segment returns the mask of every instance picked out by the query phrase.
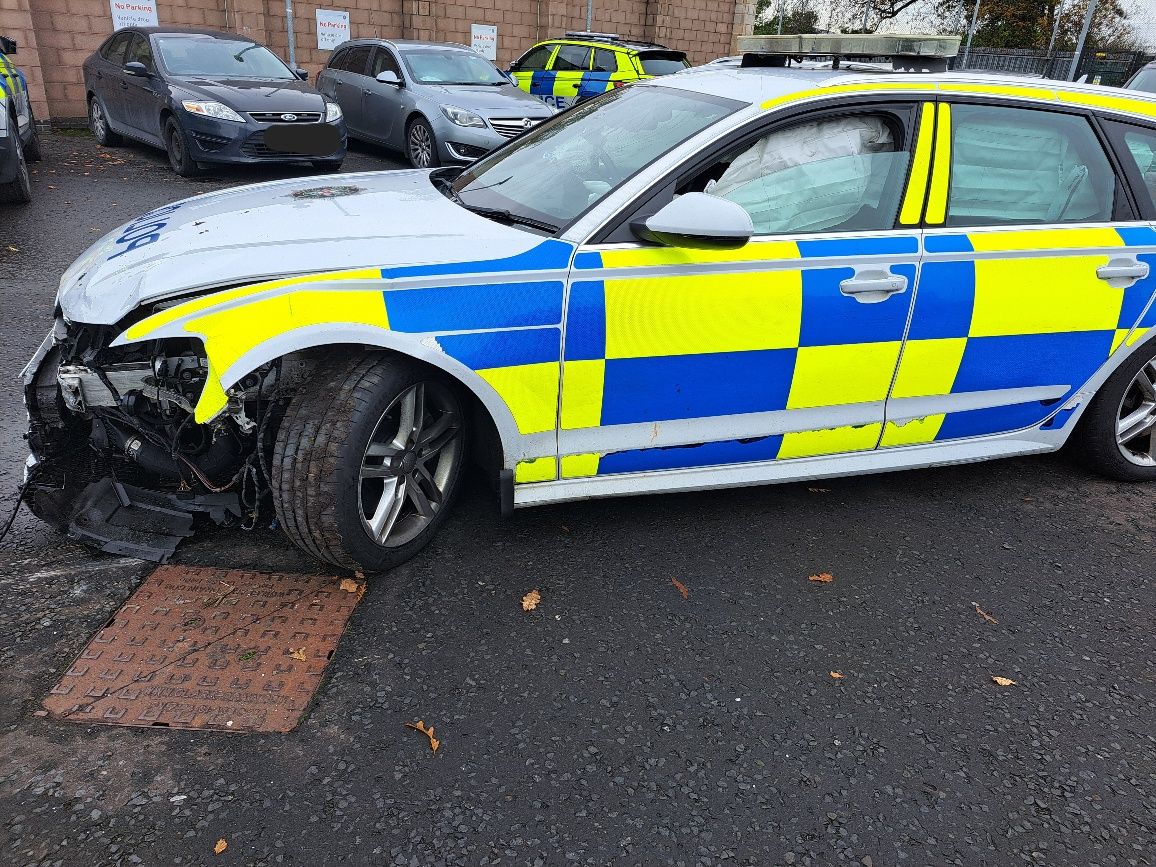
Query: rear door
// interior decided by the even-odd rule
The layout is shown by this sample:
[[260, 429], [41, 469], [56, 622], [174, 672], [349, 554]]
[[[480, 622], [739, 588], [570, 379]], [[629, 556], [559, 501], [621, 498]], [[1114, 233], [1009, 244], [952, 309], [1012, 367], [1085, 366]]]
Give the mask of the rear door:
[[[655, 194], [577, 254], [567, 306], [559, 445], [563, 478], [729, 465], [875, 450], [882, 431], [886, 398], [895, 372], [916, 283], [920, 253], [919, 219], [927, 177], [933, 109], [911, 101], [842, 106], [764, 123], [718, 146], [719, 150], [680, 171]], [[630, 222], [655, 212], [675, 195], [701, 191], [737, 202], [751, 215], [756, 234], [748, 244], [732, 251], [642, 245], [628, 233]]]
[[363, 89], [362, 110], [362, 119], [364, 134], [381, 142], [388, 142], [401, 125], [403, 109], [400, 86], [385, 84], [377, 81], [375, 77], [386, 70], [395, 73], [400, 81], [405, 81], [398, 60], [390, 49], [384, 46], [377, 46], [374, 50], [367, 81]]
[[[614, 88], [618, 83], [635, 77], [629, 67], [629, 57], [623, 52], [616, 51], [610, 48], [594, 47], [591, 70], [582, 77], [577, 96], [578, 101], [595, 97]], [[625, 67], [619, 66], [626, 63]]]
[[564, 43], [560, 45], [551, 63], [550, 69], [553, 73], [553, 97], [552, 104], [559, 110], [565, 110], [576, 103], [583, 78], [590, 71], [593, 49], [588, 45]]
[[1087, 112], [1062, 107], [987, 101], [960, 97], [939, 103], [934, 164], [926, 216], [925, 257], [910, 328], [890, 400], [882, 446], [948, 441], [1064, 424], [1063, 404], [1103, 365], [1127, 335], [1154, 286], [1149, 267], [1133, 247], [1151, 247], [1156, 236], [1137, 215], [1094, 121]]
[[333, 68], [332, 95], [342, 109], [347, 130], [357, 136], [367, 136], [367, 128], [363, 113], [364, 92], [367, 88], [369, 79], [367, 73], [373, 46], [363, 45], [348, 48], [338, 60], [339, 66]]
[[111, 124], [120, 129], [125, 129], [129, 127], [125, 116], [124, 81], [123, 65], [125, 61], [125, 54], [131, 40], [135, 34], [131, 31], [124, 31], [114, 36], [100, 55], [101, 60], [97, 62], [92, 85], [94, 93], [100, 101]]

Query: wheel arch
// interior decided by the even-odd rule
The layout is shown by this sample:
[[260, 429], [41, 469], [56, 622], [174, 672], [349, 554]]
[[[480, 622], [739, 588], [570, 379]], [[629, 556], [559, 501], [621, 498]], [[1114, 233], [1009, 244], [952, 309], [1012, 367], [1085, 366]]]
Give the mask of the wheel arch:
[[444, 352], [432, 336], [421, 337], [370, 325], [351, 323], [326, 323], [305, 326], [287, 331], [250, 348], [219, 375], [220, 387], [227, 390], [258, 368], [282, 358], [310, 350], [343, 346], [386, 350], [436, 369], [455, 381], [489, 429], [483, 435], [498, 452], [496, 459], [497, 467], [513, 467], [523, 455], [522, 437], [510, 408], [493, 387], [473, 370]]

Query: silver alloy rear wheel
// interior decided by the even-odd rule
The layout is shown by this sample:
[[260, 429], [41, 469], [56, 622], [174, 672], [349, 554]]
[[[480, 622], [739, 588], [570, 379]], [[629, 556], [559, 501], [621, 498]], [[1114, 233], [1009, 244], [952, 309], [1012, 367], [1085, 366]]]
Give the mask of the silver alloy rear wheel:
[[445, 385], [434, 381], [419, 381], [400, 394], [387, 408], [378, 421], [362, 458], [359, 482], [362, 521], [366, 530], [378, 545], [389, 548], [400, 547], [417, 537], [433, 520], [444, 504], [449, 486], [456, 477], [461, 454], [461, 422], [457, 415], [456, 404]]
[[1144, 467], [1156, 467], [1156, 357], [1146, 362], [1135, 375], [1125, 390], [1116, 415], [1116, 443], [1123, 457], [1131, 463]]

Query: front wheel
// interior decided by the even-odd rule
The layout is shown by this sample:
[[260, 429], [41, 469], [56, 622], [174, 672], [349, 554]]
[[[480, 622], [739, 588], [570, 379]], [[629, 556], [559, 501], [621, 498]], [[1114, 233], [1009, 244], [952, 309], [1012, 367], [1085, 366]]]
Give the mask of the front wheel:
[[407, 130], [407, 152], [412, 165], [416, 168], [422, 169], [439, 167], [440, 163], [436, 138], [428, 122], [423, 118], [419, 117], [411, 121]]
[[1142, 346], [1105, 382], [1089, 406], [1075, 435], [1080, 456], [1094, 469], [1111, 478], [1126, 481], [1156, 481], [1156, 338]]
[[340, 356], [319, 365], [306, 388], [291, 400], [277, 434], [272, 463], [272, 485], [277, 518], [288, 537], [306, 552], [338, 566], [378, 573], [408, 561], [432, 539], [445, 520], [461, 481], [466, 453], [465, 412], [453, 384], [438, 373], [415, 362], [380, 352]]
[[201, 170], [199, 165], [191, 156], [184, 133], [175, 119], [170, 118], [165, 125], [165, 140], [167, 153], [171, 167], [180, 176], [189, 178], [199, 175]]

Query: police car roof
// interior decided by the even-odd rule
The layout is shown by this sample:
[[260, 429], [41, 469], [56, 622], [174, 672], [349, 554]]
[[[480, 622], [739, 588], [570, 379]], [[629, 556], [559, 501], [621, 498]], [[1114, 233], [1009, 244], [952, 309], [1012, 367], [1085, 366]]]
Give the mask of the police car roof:
[[[945, 82], [957, 84], [996, 85], [1005, 88], [1023, 87], [1031, 89], [1083, 93], [1106, 97], [1105, 88], [1091, 85], [1002, 74], [978, 74], [967, 71], [939, 73], [918, 73], [883, 71], [865, 73], [860, 69], [817, 68], [813, 66], [765, 67], [742, 67], [726, 64], [708, 65], [641, 82], [633, 86], [655, 86], [670, 87], [753, 103], [757, 103], [837, 83], [928, 83]], [[1111, 89], [1112, 93], [1121, 98], [1156, 103], [1156, 94]]]

